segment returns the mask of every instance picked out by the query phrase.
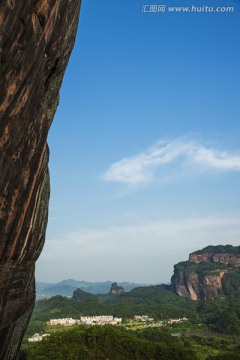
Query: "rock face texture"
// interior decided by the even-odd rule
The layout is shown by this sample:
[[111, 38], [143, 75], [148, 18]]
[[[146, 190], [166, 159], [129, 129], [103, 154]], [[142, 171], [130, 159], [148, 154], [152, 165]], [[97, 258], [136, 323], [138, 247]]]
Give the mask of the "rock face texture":
[[210, 246], [195, 252], [189, 255], [189, 260], [175, 265], [174, 270], [174, 274], [171, 280], [172, 285], [175, 291], [178, 295], [186, 297], [193, 300], [201, 300], [218, 298], [220, 296], [227, 296], [240, 291], [240, 247], [234, 247], [230, 245], [225, 246]]
[[0, 229], [1, 233], [0, 252], [0, 360], [7, 360], [16, 358], [23, 335], [33, 309], [35, 298], [34, 266], [44, 244], [48, 213], [49, 187], [47, 134], [59, 101], [59, 89], [61, 85], [64, 72], [74, 43], [77, 27], [81, 0], [1, 0], [0, 5], [0, 175]]

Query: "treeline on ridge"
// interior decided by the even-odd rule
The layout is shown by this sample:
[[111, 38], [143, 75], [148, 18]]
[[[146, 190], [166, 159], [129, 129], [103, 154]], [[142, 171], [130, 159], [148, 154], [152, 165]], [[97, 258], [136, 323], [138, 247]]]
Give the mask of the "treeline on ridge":
[[131, 360], [135, 359], [140, 360], [152, 359], [161, 360], [196, 360], [197, 358], [191, 348], [185, 347], [183, 342], [177, 338], [166, 334], [160, 330], [156, 331], [153, 339], [148, 330], [142, 331], [139, 336], [138, 332], [131, 332], [119, 327], [107, 326], [93, 326], [91, 327], [80, 327], [70, 330], [56, 333], [38, 343], [27, 348], [21, 351], [21, 355], [19, 360], [45, 360], [49, 359], [54, 360], [74, 360], [78, 359], [91, 360]]

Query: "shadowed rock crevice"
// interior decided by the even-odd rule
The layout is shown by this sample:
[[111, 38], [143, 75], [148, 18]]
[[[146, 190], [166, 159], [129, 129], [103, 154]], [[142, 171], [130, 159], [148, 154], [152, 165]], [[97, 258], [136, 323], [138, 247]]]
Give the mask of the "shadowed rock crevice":
[[1, 237], [0, 248], [0, 360], [15, 359], [26, 327], [33, 309], [35, 298], [35, 282], [34, 277], [35, 263], [40, 254], [44, 244], [48, 213], [49, 189], [49, 181], [48, 162], [49, 152], [46, 142], [48, 131], [59, 101], [59, 91], [70, 54], [75, 40], [81, 0], [28, 0], [22, 1], [2, 0], [0, 4], [0, 149], [0, 233]]

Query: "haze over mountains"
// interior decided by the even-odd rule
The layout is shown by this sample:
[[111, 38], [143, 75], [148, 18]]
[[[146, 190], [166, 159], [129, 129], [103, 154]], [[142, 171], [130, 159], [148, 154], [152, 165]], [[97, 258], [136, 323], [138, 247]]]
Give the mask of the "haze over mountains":
[[[232, 293], [236, 294], [236, 290], [239, 294], [240, 284], [240, 247], [235, 247], [231, 245], [219, 245], [217, 246], [209, 246], [194, 252], [189, 255], [189, 260], [178, 263], [174, 267], [174, 273], [171, 279], [171, 285], [176, 294], [195, 300], [214, 299]], [[130, 291], [141, 286], [145, 287], [150, 285], [125, 282], [117, 283], [113, 281], [97, 282], [77, 281], [73, 279], [69, 279], [56, 283], [47, 283], [37, 282], [36, 287], [37, 298], [51, 297], [58, 295], [69, 297], [78, 289], [81, 289], [83, 292], [98, 295], [111, 293], [118, 294]]]
[[[37, 298], [48, 297], [57, 296], [55, 295], [67, 296], [71, 297], [73, 293], [76, 289], [80, 288], [86, 292], [94, 294], [105, 294], [109, 292], [111, 288], [113, 281], [95, 282], [77, 281], [73, 279], [69, 279], [56, 283], [52, 283], [36, 282], [36, 294]], [[125, 291], [129, 291], [141, 285], [140, 284], [125, 282], [120, 282], [119, 285], [123, 287]]]

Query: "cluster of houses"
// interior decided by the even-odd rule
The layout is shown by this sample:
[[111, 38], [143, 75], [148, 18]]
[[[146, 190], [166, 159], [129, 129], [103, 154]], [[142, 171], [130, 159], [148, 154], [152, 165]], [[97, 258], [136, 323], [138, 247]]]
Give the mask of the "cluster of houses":
[[134, 320], [137, 321], [145, 322], [149, 321], [153, 321], [155, 319], [148, 317], [150, 316], [144, 315], [140, 316], [134, 316]]
[[[142, 316], [134, 316], [134, 318], [133, 323], [134, 321], [138, 322], [138, 324], [130, 325], [129, 328], [134, 329], [152, 328], [165, 326], [175, 324], [180, 323], [184, 321], [187, 321], [188, 319], [184, 317], [185, 318], [172, 319], [155, 322], [153, 321], [154, 319], [146, 315]], [[143, 324], [139, 324], [140, 322], [145, 323]]]
[[81, 322], [80, 320], [69, 318], [60, 318], [58, 319], [50, 319], [47, 323], [47, 325], [51, 325], [54, 326], [58, 325], [71, 326], [76, 324], [80, 324]]
[[173, 324], [183, 322], [188, 320], [188, 319], [184, 317], [182, 318], [174, 319], [170, 319], [166, 322], [169, 324]]
[[[183, 318], [173, 319], [171, 319], [159, 322], [156, 324], [171, 324], [180, 323], [184, 321], [187, 321], [188, 319], [184, 317]], [[154, 319], [146, 315], [141, 315], [143, 316], [134, 316], [134, 320], [140, 322], [152, 322]]]
[[[121, 323], [122, 323], [122, 318], [119, 318], [111, 316], [84, 316], [79, 319], [79, 320], [71, 318], [50, 319], [47, 323], [47, 325], [57, 326], [55, 325], [71, 326], [76, 324], [97, 325], [117, 325]], [[144, 315], [140, 316], [134, 316], [134, 320], [140, 322], [153, 322], [151, 321], [155, 320], [147, 315]], [[166, 321], [160, 322], [163, 324], [173, 324], [182, 322], [187, 320], [187, 318], [183, 317], [183, 318], [164, 320]]]
[[44, 338], [48, 336], [50, 336], [50, 334], [43, 334], [41, 335], [37, 333], [35, 334], [27, 340], [30, 342], [36, 342], [40, 341]]
[[77, 324], [96, 325], [105, 325], [107, 324], [112, 325], [116, 325], [121, 323], [122, 322], [122, 318], [118, 318], [111, 316], [85, 316], [80, 318], [80, 320], [70, 318], [52, 319], [46, 323], [48, 324], [46, 325], [54, 325], [52, 326], [60, 325], [69, 326]]
[[122, 323], [122, 318], [119, 318], [111, 316], [86, 316], [80, 318], [81, 323], [83, 323], [87, 325], [107, 325], [105, 324], [113, 325], [117, 325], [121, 323]]
[[[117, 325], [122, 323], [122, 318], [119, 318], [111, 316], [83, 316], [79, 320], [71, 318], [50, 319], [46, 324], [54, 326], [58, 325], [67, 326], [71, 326], [76, 324], [95, 325]], [[166, 324], [173, 324], [182, 322], [188, 319], [184, 317], [182, 318], [174, 319], [170, 319], [166, 321], [162, 321], [157, 323], [152, 323], [150, 327], [164, 326], [164, 322]], [[27, 340], [30, 342], [34, 342], [41, 341], [45, 337], [50, 335], [48, 334], [44, 334], [40, 335], [36, 333], [32, 337]], [[140, 322], [150, 322], [155, 320], [146, 315], [140, 316], [134, 316], [134, 320]], [[149, 326], [148, 324], [143, 326]]]

